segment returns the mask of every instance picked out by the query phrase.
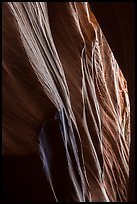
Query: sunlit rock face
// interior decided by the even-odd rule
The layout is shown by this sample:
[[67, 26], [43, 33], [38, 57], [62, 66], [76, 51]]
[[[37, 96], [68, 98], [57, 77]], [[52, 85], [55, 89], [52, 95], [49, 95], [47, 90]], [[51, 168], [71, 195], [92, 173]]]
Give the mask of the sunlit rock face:
[[71, 201], [78, 202], [114, 202], [118, 201], [123, 202], [127, 201], [127, 188], [129, 173], [130, 118], [130, 108], [126, 81], [105, 38], [97, 21], [86, 2], [65, 2], [61, 3], [37, 2], [10, 2], [3, 3], [2, 28], [2, 43], [3, 82], [2, 86], [3, 92], [3, 165], [4, 200], [17, 201], [46, 201], [67, 202]]

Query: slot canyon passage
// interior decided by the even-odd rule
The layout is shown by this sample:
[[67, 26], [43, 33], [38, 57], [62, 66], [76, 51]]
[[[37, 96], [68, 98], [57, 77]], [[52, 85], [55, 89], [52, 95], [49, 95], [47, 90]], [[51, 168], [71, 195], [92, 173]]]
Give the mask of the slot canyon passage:
[[133, 120], [134, 116], [130, 114], [133, 111], [134, 103], [131, 99], [132, 94], [130, 92], [132, 86], [128, 86], [127, 80], [130, 78], [125, 78], [123, 68], [120, 67], [94, 13], [87, 2], [3, 2], [2, 5], [2, 176], [3, 180], [2, 193], [2, 201], [70, 202], [125, 202], [134, 200], [134, 183], [133, 185], [134, 175], [134, 133]]

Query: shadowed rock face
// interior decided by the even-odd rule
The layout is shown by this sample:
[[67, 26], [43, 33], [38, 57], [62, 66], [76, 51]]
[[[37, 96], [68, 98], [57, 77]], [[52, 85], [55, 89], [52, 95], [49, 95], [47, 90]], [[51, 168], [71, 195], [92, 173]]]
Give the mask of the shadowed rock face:
[[11, 2], [7, 3], [2, 3], [2, 44], [3, 86], [2, 85], [3, 96], [3, 201], [31, 201], [68, 202], [72, 201], [77, 202], [114, 202], [118, 201], [122, 202], [127, 201], [127, 188], [129, 173], [130, 118], [130, 108], [126, 81], [101, 30], [97, 21], [93, 14], [90, 10], [87, 3], [83, 2], [46, 3], [46, 2]]

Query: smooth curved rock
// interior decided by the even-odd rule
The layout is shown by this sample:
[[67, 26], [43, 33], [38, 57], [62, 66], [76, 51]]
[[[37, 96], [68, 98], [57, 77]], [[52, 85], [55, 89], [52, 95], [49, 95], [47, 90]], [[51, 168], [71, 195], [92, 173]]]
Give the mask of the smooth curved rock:
[[[2, 17], [2, 41], [3, 91], [3, 165], [4, 201], [45, 201], [68, 202], [72, 201], [77, 202], [123, 202], [127, 201], [127, 186], [129, 174], [130, 118], [130, 108], [126, 81], [105, 38], [95, 17], [89, 8], [88, 3], [84, 2], [65, 2], [61, 3], [37, 2], [10, 2], [1, 4], [3, 12]], [[46, 123], [46, 127], [41, 125]]]

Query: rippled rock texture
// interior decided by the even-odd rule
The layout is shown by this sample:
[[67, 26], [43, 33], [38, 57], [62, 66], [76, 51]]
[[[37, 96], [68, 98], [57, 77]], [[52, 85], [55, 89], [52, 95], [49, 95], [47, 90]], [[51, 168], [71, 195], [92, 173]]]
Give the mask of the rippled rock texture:
[[3, 102], [3, 189], [3, 201], [45, 201], [68, 202], [72, 201], [77, 202], [114, 202], [118, 201], [123, 202], [127, 201], [127, 187], [129, 175], [130, 115], [130, 108], [126, 81], [105, 38], [97, 21], [86, 2], [51, 2], [9, 2], [7, 3], [2, 3], [2, 48], [3, 82], [2, 80]]

